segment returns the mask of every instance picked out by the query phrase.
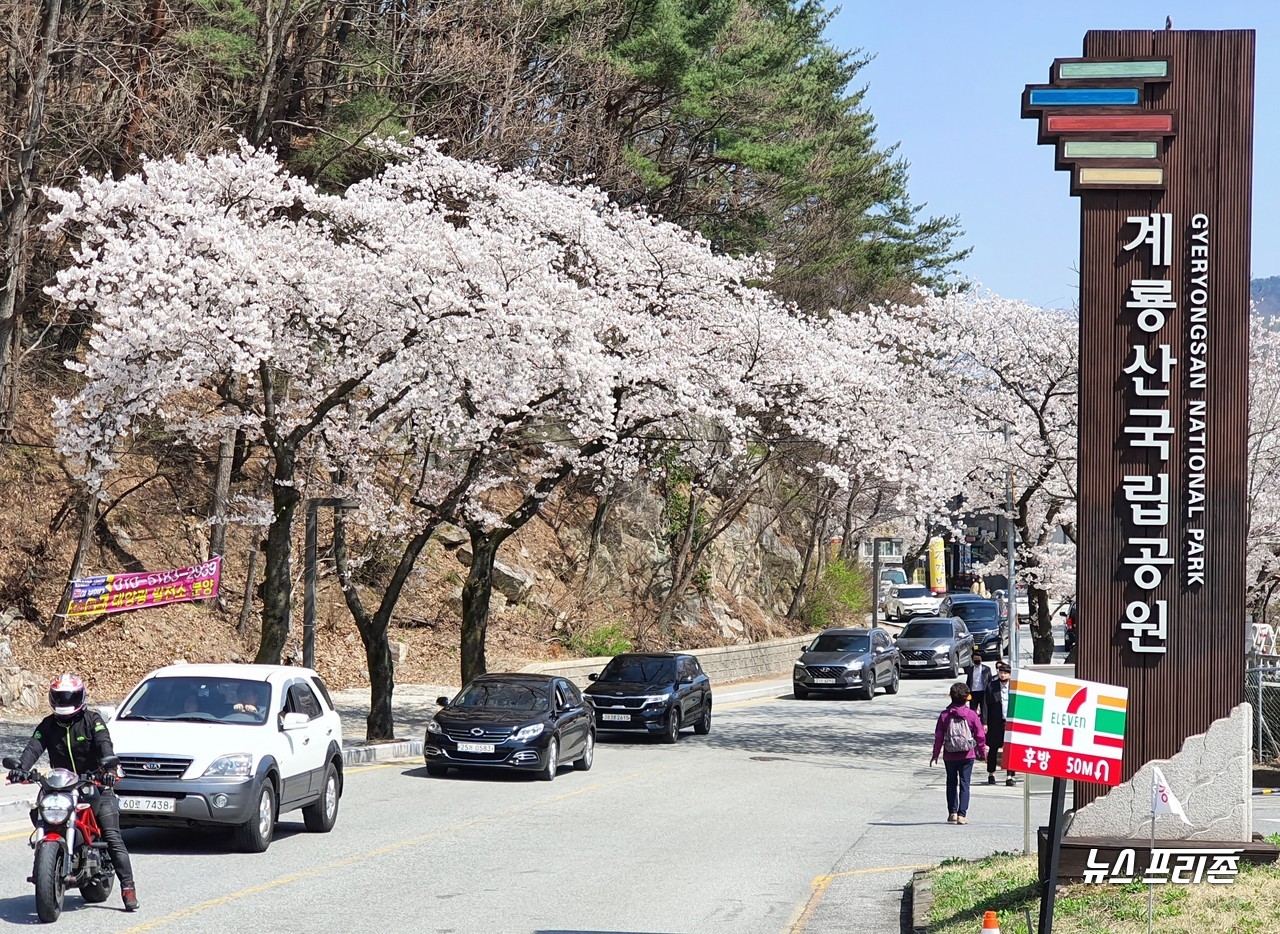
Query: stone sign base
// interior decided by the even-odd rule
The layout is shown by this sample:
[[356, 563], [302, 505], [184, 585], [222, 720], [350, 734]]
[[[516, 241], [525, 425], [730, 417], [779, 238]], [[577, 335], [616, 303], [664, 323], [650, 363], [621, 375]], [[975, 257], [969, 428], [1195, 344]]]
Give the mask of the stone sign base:
[[1145, 763], [1129, 781], [1111, 789], [1106, 795], [1076, 811], [1066, 831], [1066, 837], [1105, 837], [1113, 839], [1150, 840], [1152, 828], [1151, 811], [1152, 768], [1158, 765], [1192, 825], [1187, 827], [1176, 815], [1159, 815], [1154, 823], [1156, 840], [1211, 841], [1237, 841], [1244, 844], [1252, 840], [1252, 706], [1246, 702], [1235, 707], [1229, 716], [1216, 720], [1205, 733], [1188, 736], [1179, 752], [1170, 759]]

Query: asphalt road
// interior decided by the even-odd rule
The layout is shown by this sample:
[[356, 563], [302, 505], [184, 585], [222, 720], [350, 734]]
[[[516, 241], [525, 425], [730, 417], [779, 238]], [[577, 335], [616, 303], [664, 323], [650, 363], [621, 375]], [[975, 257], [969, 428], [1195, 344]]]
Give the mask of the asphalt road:
[[[974, 856], [1021, 847], [1022, 789], [977, 788], [968, 826], [946, 825], [942, 769], [928, 767], [933, 717], [945, 702], [947, 679], [906, 680], [898, 696], [872, 700], [791, 700], [788, 682], [779, 682], [776, 696], [719, 705], [711, 734], [667, 746], [629, 738], [601, 741], [591, 773], [562, 770], [554, 784], [508, 775], [427, 777], [418, 761], [351, 769], [337, 827], [329, 836], [307, 834], [297, 813], [285, 817], [267, 854], [234, 854], [225, 835], [146, 830], [127, 831], [143, 907], [139, 914], [124, 914], [115, 895], [103, 906], [86, 906], [72, 893], [57, 929], [68, 932], [351, 931], [512, 932], [856, 932], [897, 931], [902, 889], [912, 870], [950, 856]], [[34, 922], [27, 830], [15, 823], [0, 829], [0, 926]], [[1036, 798], [1036, 820], [1043, 821], [1047, 802]]]

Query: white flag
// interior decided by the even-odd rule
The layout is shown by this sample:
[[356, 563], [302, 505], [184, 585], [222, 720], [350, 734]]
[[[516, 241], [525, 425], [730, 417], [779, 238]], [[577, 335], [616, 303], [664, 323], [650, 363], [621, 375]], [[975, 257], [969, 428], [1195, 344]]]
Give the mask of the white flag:
[[1185, 825], [1192, 826], [1186, 816], [1182, 806], [1170, 788], [1161, 770], [1153, 765], [1152, 780], [1152, 814], [1177, 814]]

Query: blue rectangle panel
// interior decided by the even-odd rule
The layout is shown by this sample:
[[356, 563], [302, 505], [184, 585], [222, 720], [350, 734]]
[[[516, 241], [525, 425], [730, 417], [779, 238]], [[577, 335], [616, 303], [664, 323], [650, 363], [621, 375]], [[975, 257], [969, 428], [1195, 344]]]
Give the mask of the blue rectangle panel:
[[1137, 105], [1140, 101], [1140, 91], [1135, 88], [1050, 88], [1046, 89], [1033, 89], [1030, 93], [1030, 106], [1064, 106], [1069, 105], [1112, 106]]

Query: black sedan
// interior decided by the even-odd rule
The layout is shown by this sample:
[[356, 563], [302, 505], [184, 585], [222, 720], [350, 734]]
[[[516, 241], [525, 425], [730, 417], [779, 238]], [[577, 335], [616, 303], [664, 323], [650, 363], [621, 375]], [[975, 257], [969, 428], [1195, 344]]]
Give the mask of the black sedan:
[[883, 686], [888, 694], [898, 693], [900, 679], [899, 652], [884, 628], [827, 629], [819, 634], [805, 650], [793, 667], [793, 693], [796, 699], [805, 699], [812, 693], [856, 691], [867, 700], [873, 699], [878, 686]]
[[692, 726], [697, 734], [706, 735], [711, 731], [712, 695], [710, 681], [693, 655], [674, 653], [627, 653], [613, 658], [600, 673], [588, 675], [592, 683], [585, 691], [595, 712], [595, 726], [598, 731], [638, 732], [654, 735], [665, 743], [676, 743], [683, 727]]
[[981, 652], [985, 658], [992, 659], [1007, 654], [1005, 643], [1005, 624], [1000, 614], [1000, 608], [995, 600], [978, 598], [955, 603], [948, 614], [964, 621], [966, 627], [974, 637], [975, 645]]
[[552, 781], [560, 764], [570, 761], [579, 772], [592, 768], [596, 734], [589, 709], [577, 687], [565, 678], [530, 674], [484, 675], [472, 681], [456, 698], [438, 697], [441, 708], [427, 725], [423, 748], [428, 775], [443, 776], [450, 767], [506, 768], [535, 772], [541, 780]]
[[959, 676], [961, 670], [968, 670], [973, 664], [974, 637], [960, 618], [915, 618], [899, 633], [896, 642], [901, 655], [904, 673], [942, 670], [954, 678]]

